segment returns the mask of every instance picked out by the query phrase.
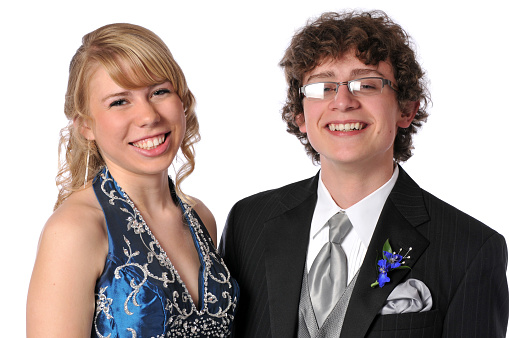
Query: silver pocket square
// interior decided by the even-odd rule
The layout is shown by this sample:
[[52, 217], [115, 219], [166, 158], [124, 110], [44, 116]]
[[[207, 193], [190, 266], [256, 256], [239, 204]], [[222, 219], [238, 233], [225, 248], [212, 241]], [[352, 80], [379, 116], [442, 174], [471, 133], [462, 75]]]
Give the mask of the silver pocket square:
[[415, 279], [408, 279], [407, 281], [396, 286], [387, 299], [379, 313], [383, 315], [420, 312], [429, 311], [432, 306], [432, 301], [431, 294], [427, 286], [422, 281]]

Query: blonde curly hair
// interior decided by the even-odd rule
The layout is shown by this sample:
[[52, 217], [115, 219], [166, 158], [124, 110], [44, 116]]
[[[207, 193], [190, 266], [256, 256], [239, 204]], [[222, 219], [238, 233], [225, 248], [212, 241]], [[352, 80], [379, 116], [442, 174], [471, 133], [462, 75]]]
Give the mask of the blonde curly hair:
[[[56, 178], [59, 193], [54, 209], [58, 208], [64, 200], [74, 192], [84, 188], [84, 183], [94, 177], [105, 164], [95, 143], [84, 138], [79, 130], [84, 121], [91, 121], [89, 106], [89, 85], [92, 75], [99, 65], [104, 67], [112, 79], [121, 87], [131, 89], [153, 85], [166, 81], [171, 82], [183, 103], [186, 119], [186, 130], [180, 149], [185, 159], [177, 172], [175, 180], [176, 192], [185, 202], [192, 203], [191, 198], [183, 193], [180, 186], [181, 182], [193, 172], [195, 165], [195, 154], [193, 145], [200, 140], [199, 127], [195, 111], [195, 99], [188, 87], [183, 73], [168, 48], [158, 36], [146, 28], [131, 24], [119, 23], [104, 26], [84, 36], [81, 45], [72, 59], [70, 64], [68, 84], [65, 100], [64, 112], [69, 122], [60, 132], [59, 151], [59, 169]], [[65, 160], [61, 155], [65, 150]]]

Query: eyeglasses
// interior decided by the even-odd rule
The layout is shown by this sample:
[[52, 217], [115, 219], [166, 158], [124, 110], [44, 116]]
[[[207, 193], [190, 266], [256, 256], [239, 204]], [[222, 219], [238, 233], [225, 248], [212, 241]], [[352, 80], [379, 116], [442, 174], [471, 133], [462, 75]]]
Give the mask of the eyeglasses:
[[328, 100], [334, 98], [338, 91], [340, 85], [347, 85], [349, 91], [355, 96], [371, 96], [381, 94], [385, 85], [387, 85], [396, 92], [398, 91], [397, 87], [389, 80], [379, 77], [368, 77], [342, 82], [322, 82], [307, 84], [299, 89], [300, 93], [310, 100]]

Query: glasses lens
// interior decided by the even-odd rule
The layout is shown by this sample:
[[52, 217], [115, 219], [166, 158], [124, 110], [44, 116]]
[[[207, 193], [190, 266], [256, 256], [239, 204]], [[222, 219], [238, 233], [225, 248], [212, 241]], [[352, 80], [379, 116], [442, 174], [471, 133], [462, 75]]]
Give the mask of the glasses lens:
[[321, 100], [330, 98], [334, 96], [336, 92], [336, 83], [329, 83], [317, 83], [309, 84], [304, 87], [304, 94], [306, 98], [315, 99]]
[[376, 95], [382, 93], [383, 84], [383, 80], [380, 78], [363, 78], [365, 79], [360, 79], [349, 82], [349, 88], [351, 92], [355, 95], [364, 96]]

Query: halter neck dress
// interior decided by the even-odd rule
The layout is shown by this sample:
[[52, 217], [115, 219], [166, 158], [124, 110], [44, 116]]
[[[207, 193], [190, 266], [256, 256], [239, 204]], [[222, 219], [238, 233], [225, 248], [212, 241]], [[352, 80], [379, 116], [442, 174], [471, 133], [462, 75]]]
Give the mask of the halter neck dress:
[[134, 204], [113, 178], [105, 166], [94, 179], [93, 188], [104, 213], [107, 226], [109, 248], [103, 272], [97, 281], [95, 290], [96, 300], [91, 337], [126, 337], [133, 338], [156, 337], [228, 337], [231, 332], [231, 328], [239, 296], [239, 286], [233, 278], [219, 255], [209, 234], [196, 212], [176, 195], [173, 183], [169, 178], [171, 195], [175, 203], [181, 207], [184, 219], [191, 233], [201, 264], [199, 275], [199, 305], [195, 305], [183, 281]]

